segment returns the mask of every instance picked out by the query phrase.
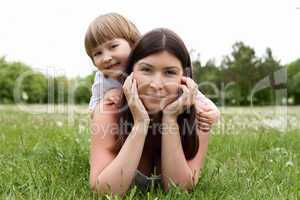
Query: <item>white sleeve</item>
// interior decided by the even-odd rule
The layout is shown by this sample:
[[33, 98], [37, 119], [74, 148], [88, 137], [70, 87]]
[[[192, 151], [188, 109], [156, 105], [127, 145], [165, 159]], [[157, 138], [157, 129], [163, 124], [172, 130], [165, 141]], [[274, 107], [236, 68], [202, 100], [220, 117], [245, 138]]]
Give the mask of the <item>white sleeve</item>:
[[90, 99], [89, 105], [89, 109], [94, 109], [94, 108], [98, 102], [102, 99], [104, 94], [103, 89], [103, 79], [104, 77], [102, 73], [97, 71], [95, 75], [94, 82], [91, 89], [92, 95]]
[[92, 95], [90, 99], [89, 105], [89, 109], [93, 110], [97, 104], [102, 99], [103, 99], [105, 92], [113, 88], [121, 87], [121, 85], [118, 81], [108, 78], [105, 77], [102, 72], [98, 71], [97, 71], [95, 75], [94, 84], [93, 82], [92, 89]]

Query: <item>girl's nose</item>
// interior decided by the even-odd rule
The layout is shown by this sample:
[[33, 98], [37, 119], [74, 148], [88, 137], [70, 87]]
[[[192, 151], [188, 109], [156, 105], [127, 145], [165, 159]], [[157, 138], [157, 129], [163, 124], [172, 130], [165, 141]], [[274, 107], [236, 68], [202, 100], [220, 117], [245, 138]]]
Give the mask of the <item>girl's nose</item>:
[[110, 56], [105, 56], [103, 59], [103, 63], [107, 63], [111, 61], [112, 59], [112, 57]]
[[103, 60], [103, 63], [106, 63], [111, 62], [112, 58], [112, 57], [108, 52], [104, 52], [103, 58], [102, 62]]

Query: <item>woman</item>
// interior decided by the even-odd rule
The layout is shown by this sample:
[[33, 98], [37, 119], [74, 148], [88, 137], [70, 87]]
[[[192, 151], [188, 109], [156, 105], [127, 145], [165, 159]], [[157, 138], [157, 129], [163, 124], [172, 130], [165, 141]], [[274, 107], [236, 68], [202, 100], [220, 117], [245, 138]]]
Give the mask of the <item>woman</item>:
[[208, 132], [201, 131], [196, 127], [194, 102], [196, 97], [197, 89], [196, 83], [191, 79], [192, 75], [191, 61], [187, 50], [181, 39], [173, 32], [167, 29], [156, 29], [143, 36], [133, 49], [129, 57], [126, 71], [129, 75], [125, 81], [123, 87], [124, 98], [121, 99], [121, 106], [103, 101], [99, 105], [101, 112], [97, 108], [92, 122], [91, 155], [90, 162], [91, 166], [90, 177], [90, 182], [93, 189], [102, 193], [110, 193], [124, 195], [132, 184], [145, 185], [149, 182], [148, 176], [153, 173], [158, 174], [154, 179], [161, 183], [166, 191], [172, 182], [176, 184], [183, 189], [191, 189], [198, 181], [199, 174], [203, 165], [208, 143]]

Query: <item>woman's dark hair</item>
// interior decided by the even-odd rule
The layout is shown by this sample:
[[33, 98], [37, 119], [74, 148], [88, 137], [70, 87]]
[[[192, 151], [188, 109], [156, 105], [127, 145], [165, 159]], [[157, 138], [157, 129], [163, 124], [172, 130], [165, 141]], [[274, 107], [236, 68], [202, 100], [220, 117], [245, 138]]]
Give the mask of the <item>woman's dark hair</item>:
[[[188, 51], [184, 43], [177, 34], [172, 31], [168, 29], [163, 28], [159, 28], [151, 31], [147, 33], [137, 42], [129, 56], [127, 66], [125, 71], [127, 75], [133, 71], [133, 67], [135, 63], [144, 58], [148, 56], [153, 54], [158, 53], [165, 51], [173, 55], [180, 60], [183, 68], [183, 75], [192, 78], [192, 69], [190, 56]], [[192, 159], [196, 154], [198, 149], [199, 143], [198, 137], [196, 133], [195, 110], [194, 105], [192, 107], [186, 110], [180, 115], [177, 120], [181, 137], [181, 140], [185, 156], [188, 159]], [[123, 96], [123, 104], [122, 108], [127, 108], [120, 113], [120, 131], [117, 137], [117, 143], [113, 150], [116, 154], [120, 150], [132, 128], [127, 125], [133, 125], [133, 118], [131, 112], [129, 111], [127, 103], [125, 96]]]

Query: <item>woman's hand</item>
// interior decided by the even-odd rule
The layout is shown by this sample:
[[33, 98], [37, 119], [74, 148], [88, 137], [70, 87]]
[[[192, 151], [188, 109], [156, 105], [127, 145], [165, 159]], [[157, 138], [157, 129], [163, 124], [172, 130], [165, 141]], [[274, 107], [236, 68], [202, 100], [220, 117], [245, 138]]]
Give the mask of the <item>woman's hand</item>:
[[163, 111], [163, 116], [166, 117], [170, 117], [174, 119], [178, 119], [176, 118], [186, 109], [195, 104], [196, 97], [197, 93], [198, 86], [197, 85], [191, 78], [187, 77], [182, 77], [181, 82], [182, 80], [182, 84], [178, 86], [180, 87], [180, 88], [183, 92], [181, 96], [176, 100], [170, 104], [165, 107]]
[[139, 122], [145, 123], [149, 123], [150, 121], [150, 119], [148, 113], [145, 108], [138, 95], [137, 86], [136, 80], [133, 77], [133, 73], [131, 73], [126, 79], [123, 85], [123, 91], [128, 103], [129, 108], [132, 113], [134, 121], [134, 123], [141, 123]]

